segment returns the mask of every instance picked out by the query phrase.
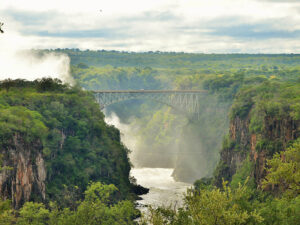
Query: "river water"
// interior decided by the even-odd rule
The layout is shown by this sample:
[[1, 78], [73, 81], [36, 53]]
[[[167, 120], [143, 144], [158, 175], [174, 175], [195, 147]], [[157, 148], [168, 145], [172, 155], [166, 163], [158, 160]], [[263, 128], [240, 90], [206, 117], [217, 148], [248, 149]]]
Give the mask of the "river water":
[[173, 169], [169, 168], [135, 168], [131, 170], [131, 175], [135, 177], [137, 181], [137, 183], [145, 187], [149, 188], [149, 193], [141, 196], [142, 200], [137, 201], [139, 204], [141, 209], [149, 205], [153, 207], [162, 206], [169, 206], [171, 205], [177, 207], [182, 206], [182, 201], [187, 188], [192, 186], [191, 184], [180, 182], [175, 181], [172, 176]]
[[[161, 206], [168, 206], [170, 205], [178, 207], [182, 205], [183, 201], [184, 194], [188, 188], [192, 186], [191, 184], [180, 182], [175, 181], [172, 176], [173, 168], [136, 168], [134, 167], [131, 171], [131, 176], [135, 177], [137, 183], [149, 189], [149, 193], [145, 195], [141, 195], [142, 200], [138, 200], [137, 202], [141, 211], [146, 211], [146, 206], [150, 206], [154, 207]], [[134, 136], [131, 131], [133, 130], [129, 125], [120, 123], [119, 119], [116, 115], [112, 115], [109, 117], [105, 117], [105, 121], [109, 124], [113, 125], [118, 128], [121, 132], [121, 139], [124, 144], [132, 151], [130, 155], [130, 160], [134, 166], [138, 165], [138, 162], [136, 162], [134, 155], [137, 150], [136, 147], [136, 141]]]

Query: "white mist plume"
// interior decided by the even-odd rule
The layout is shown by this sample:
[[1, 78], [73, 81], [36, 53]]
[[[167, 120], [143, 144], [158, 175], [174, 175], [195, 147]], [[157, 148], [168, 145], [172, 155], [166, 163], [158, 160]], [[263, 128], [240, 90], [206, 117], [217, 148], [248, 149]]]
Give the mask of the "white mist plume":
[[65, 83], [67, 82], [72, 84], [73, 80], [70, 74], [70, 60], [68, 56], [63, 54], [59, 54], [51, 53], [40, 56], [29, 51], [24, 51], [32, 49], [33, 44], [34, 40], [22, 36], [17, 33], [19, 32], [13, 31], [11, 28], [6, 30], [4, 34], [0, 34], [0, 80], [7, 79], [20, 79], [33, 80], [44, 77], [51, 78], [57, 78], [61, 80]]
[[138, 162], [136, 159], [136, 155], [138, 150], [137, 147], [137, 138], [134, 134], [135, 128], [131, 125], [125, 124], [121, 122], [119, 118], [115, 113], [111, 113], [109, 116], [104, 112], [106, 114], [105, 118], [105, 122], [108, 124], [113, 125], [120, 130], [121, 134], [121, 140], [125, 145], [127, 148], [131, 150], [130, 157], [131, 162], [132, 162], [135, 167], [139, 167]]

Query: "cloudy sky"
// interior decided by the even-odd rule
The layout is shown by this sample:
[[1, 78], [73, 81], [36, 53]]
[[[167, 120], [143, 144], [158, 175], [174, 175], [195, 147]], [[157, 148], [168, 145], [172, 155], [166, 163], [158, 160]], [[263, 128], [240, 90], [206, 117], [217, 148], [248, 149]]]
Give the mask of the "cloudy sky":
[[175, 51], [212, 53], [234, 53], [238, 52], [251, 53], [300, 53], [300, 0], [125, 0], [25, 0], [1, 0], [0, 7], [0, 20], [6, 24], [2, 27], [5, 33], [0, 36], [0, 45], [5, 45], [5, 41], [1, 41], [1, 39], [12, 42], [19, 47], [30, 48], [67, 48], [121, 50], [130, 51]]

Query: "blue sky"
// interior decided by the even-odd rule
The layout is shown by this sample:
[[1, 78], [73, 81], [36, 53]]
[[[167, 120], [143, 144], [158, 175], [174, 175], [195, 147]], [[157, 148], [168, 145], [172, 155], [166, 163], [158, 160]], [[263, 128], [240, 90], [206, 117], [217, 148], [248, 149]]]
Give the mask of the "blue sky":
[[234, 52], [255, 53], [300, 53], [300, 0], [174, 0], [130, 0], [124, 1], [117, 0], [103, 1], [87, 0], [83, 1], [59, 0], [45, 1], [33, 0], [3, 0], [0, 6], [0, 21], [6, 23], [3, 27], [5, 34], [0, 37], [0, 45], [12, 41], [25, 48], [65, 48], [100, 49], [130, 51], [176, 51], [210, 53], [230, 53]]

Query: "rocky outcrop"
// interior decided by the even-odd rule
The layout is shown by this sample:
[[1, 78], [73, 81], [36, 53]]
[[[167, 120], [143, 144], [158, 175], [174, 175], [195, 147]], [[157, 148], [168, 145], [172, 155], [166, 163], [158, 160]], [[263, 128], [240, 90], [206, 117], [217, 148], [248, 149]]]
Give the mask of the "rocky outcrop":
[[243, 164], [243, 162], [249, 154], [251, 160], [254, 164], [254, 169], [251, 173], [254, 177], [256, 183], [258, 186], [265, 175], [265, 168], [266, 160], [271, 157], [274, 153], [285, 149], [289, 142], [296, 139], [300, 136], [300, 121], [296, 121], [288, 116], [283, 119], [277, 119], [270, 117], [265, 117], [262, 126], [263, 128], [261, 132], [255, 132], [250, 130], [250, 116], [243, 119], [236, 117], [230, 121], [229, 137], [227, 143], [224, 144], [221, 153], [221, 158], [215, 173], [215, 183], [218, 187], [222, 185], [222, 177], [230, 181], [236, 172]]
[[271, 158], [275, 152], [281, 151], [285, 150], [289, 142], [294, 140], [300, 137], [300, 120], [293, 120], [291, 117], [287, 116], [284, 118], [278, 119], [268, 116], [264, 118], [263, 130], [261, 134], [251, 134], [250, 139], [250, 153], [251, 159], [254, 163], [254, 176], [256, 184], [260, 185], [261, 181], [266, 175], [265, 170], [266, 159]]
[[43, 200], [45, 199], [45, 188], [46, 172], [44, 160], [42, 156], [42, 150], [43, 148], [41, 143], [38, 139], [30, 144], [26, 143], [23, 136], [19, 134], [15, 134], [12, 139], [7, 146], [2, 146], [1, 152], [3, 159], [3, 168], [0, 173], [0, 194], [3, 199], [11, 199], [15, 208], [19, 208], [24, 202], [37, 198]]

